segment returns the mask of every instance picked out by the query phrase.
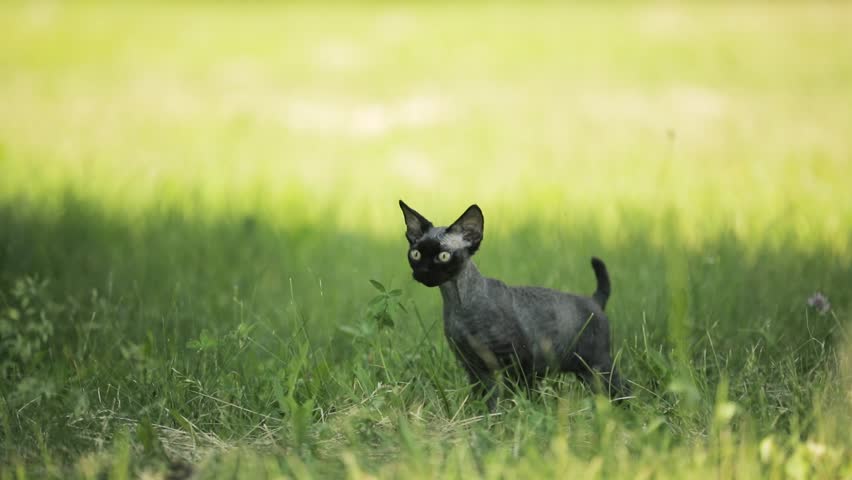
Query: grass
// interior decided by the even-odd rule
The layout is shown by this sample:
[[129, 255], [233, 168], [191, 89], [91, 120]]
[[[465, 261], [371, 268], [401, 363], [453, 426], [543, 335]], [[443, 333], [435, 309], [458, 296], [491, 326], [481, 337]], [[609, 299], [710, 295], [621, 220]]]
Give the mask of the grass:
[[[852, 422], [852, 352], [849, 335], [852, 221], [850, 153], [852, 10], [844, 3], [593, 5], [327, 5], [8, 2], [0, 5], [0, 367], [0, 478], [181, 478], [191, 471], [199, 478], [416, 478], [577, 476], [587, 478], [846, 478], [852, 475], [848, 429]], [[449, 222], [475, 201], [484, 209], [487, 233], [476, 262], [484, 273], [514, 284], [533, 284], [581, 292], [594, 290], [589, 256], [604, 257], [614, 278], [610, 312], [619, 362], [637, 397], [615, 407], [570, 377], [551, 378], [532, 396], [508, 396], [492, 416], [473, 397], [442, 336], [440, 295], [409, 279], [399, 197], [437, 222]], [[829, 296], [831, 309], [822, 314], [806, 304], [817, 290]]]

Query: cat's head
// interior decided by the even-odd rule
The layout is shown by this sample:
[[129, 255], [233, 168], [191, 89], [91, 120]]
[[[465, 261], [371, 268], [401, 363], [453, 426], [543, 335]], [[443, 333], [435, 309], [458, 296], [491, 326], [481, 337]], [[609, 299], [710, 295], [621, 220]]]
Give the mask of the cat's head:
[[434, 287], [453, 279], [462, 269], [479, 247], [483, 237], [484, 219], [481, 211], [477, 205], [472, 205], [450, 226], [436, 227], [427, 219], [400, 200], [399, 204], [403, 212], [406, 226], [406, 237], [409, 243], [408, 259], [413, 271], [414, 279], [429, 287]]

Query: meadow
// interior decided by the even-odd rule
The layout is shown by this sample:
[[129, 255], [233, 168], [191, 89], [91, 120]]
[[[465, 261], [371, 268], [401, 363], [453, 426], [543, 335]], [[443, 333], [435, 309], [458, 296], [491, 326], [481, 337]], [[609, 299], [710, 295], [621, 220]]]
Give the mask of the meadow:
[[[852, 288], [852, 4], [840, 2], [548, 3], [433, 3], [24, 2], [0, 2], [0, 479], [51, 478], [686, 478], [852, 478]], [[617, 406], [568, 375], [549, 378], [532, 395], [508, 394], [492, 414], [473, 395], [442, 334], [440, 294], [411, 280], [399, 198], [441, 225], [449, 223], [474, 202], [485, 212], [485, 237], [475, 262], [484, 274], [515, 284], [538, 285], [589, 294], [595, 289], [589, 257], [605, 259], [614, 292], [608, 305], [618, 363], [634, 394]], [[809, 305], [815, 293], [822, 293], [831, 305]]]

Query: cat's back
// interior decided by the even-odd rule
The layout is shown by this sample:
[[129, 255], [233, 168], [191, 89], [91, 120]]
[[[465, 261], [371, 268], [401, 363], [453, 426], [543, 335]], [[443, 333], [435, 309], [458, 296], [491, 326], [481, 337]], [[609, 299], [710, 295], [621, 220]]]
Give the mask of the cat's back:
[[492, 312], [488, 318], [503, 317], [504, 322], [516, 323], [531, 332], [541, 330], [549, 333], [553, 328], [561, 331], [581, 328], [582, 324], [591, 318], [599, 320], [607, 318], [599, 305], [590, 297], [578, 295], [540, 286], [510, 286], [497, 279], [486, 278], [485, 287], [478, 303], [482, 310]]
[[515, 308], [520, 316], [529, 317], [529, 321], [539, 322], [548, 320], [555, 321], [568, 321], [573, 324], [586, 319], [591, 315], [598, 317], [605, 316], [599, 305], [590, 297], [578, 295], [549, 288], [536, 286], [513, 286], [508, 288], [511, 292]]
[[539, 302], [543, 301], [556, 303], [569, 302], [575, 304], [587, 306], [588, 303], [595, 304], [591, 297], [579, 295], [555, 289], [537, 286], [505, 286], [510, 289], [514, 295], [526, 301], [535, 302]]

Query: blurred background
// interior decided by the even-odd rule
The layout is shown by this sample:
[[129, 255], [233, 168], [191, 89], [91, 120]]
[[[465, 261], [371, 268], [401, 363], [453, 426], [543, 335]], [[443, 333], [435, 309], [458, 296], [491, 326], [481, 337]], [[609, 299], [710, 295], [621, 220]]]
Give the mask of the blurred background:
[[850, 88], [852, 41], [848, 35], [852, 14], [846, 3], [707, 3], [521, 4], [267, 3], [76, 3], [4, 2], [0, 56], [2, 199], [44, 204], [62, 190], [125, 216], [163, 207], [206, 218], [224, 213], [258, 215], [281, 224], [317, 223], [375, 234], [399, 233], [398, 197], [445, 220], [478, 201], [497, 230], [535, 218], [593, 219], [614, 229], [624, 211], [678, 211], [684, 226], [704, 232], [732, 227], [741, 234], [766, 231], [783, 222], [809, 241], [818, 237], [845, 251], [844, 241], [830, 242], [850, 225], [850, 202], [839, 201], [850, 179]]

